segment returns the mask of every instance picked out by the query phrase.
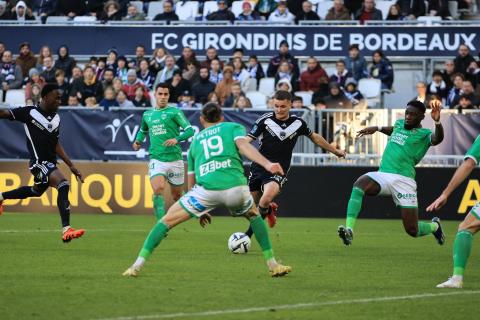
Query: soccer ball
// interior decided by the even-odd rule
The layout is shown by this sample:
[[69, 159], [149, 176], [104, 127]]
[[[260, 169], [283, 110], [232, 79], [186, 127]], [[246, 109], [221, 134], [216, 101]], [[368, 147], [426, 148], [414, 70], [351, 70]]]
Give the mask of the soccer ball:
[[249, 236], [244, 233], [240, 232], [236, 232], [231, 235], [228, 241], [228, 247], [231, 252], [235, 254], [244, 254], [248, 252], [250, 248], [251, 242], [251, 240]]

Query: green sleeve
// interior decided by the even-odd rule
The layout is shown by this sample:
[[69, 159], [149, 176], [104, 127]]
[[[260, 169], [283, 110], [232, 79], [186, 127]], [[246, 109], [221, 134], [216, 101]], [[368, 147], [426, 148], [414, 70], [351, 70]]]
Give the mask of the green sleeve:
[[236, 138], [242, 138], [246, 137], [246, 132], [245, 128], [241, 125], [237, 124], [236, 123], [233, 129], [233, 139], [236, 140], [238, 139]]
[[480, 160], [480, 135], [479, 134], [472, 145], [465, 155], [465, 159], [470, 158], [475, 161], [476, 164], [478, 164]]
[[136, 136], [136, 142], [142, 143], [144, 141], [149, 129], [148, 130], [148, 125], [145, 120], [145, 118], [143, 115], [142, 118], [141, 126]]
[[187, 158], [188, 170], [187, 168], [188, 174], [191, 174], [195, 172], [194, 163], [193, 155], [192, 151], [193, 147], [193, 141], [190, 147], [188, 153]]
[[188, 139], [194, 135], [194, 131], [191, 125], [181, 110], [178, 110], [175, 117], [175, 120], [180, 127], [184, 130], [176, 139], [179, 143], [180, 142]]

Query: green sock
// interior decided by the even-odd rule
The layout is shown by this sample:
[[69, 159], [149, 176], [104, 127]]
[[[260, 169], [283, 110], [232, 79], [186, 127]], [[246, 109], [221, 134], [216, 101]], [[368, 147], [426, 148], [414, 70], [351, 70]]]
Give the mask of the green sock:
[[274, 257], [271, 243], [266, 225], [264, 221], [260, 215], [256, 216], [250, 223], [254, 234], [263, 252], [265, 259], [268, 260]]
[[157, 220], [158, 221], [165, 215], [165, 211], [164, 200], [162, 195], [153, 195], [153, 203], [154, 213]]
[[163, 221], [159, 221], [152, 229], [147, 237], [145, 241], [142, 249], [139, 254], [139, 256], [148, 259], [153, 251], [160, 243], [163, 240], [169, 229], [167, 225]]
[[454, 243], [453, 258], [454, 264], [454, 268], [453, 275], [463, 276], [466, 265], [470, 254], [473, 237], [472, 233], [467, 230], [460, 230], [456, 235]]
[[418, 228], [417, 237], [419, 237], [431, 234], [432, 233], [435, 231], [438, 225], [436, 223], [430, 222], [432, 223], [423, 222], [419, 221], [418, 224]]
[[361, 210], [363, 198], [364, 196], [364, 191], [361, 189], [357, 187], [353, 187], [350, 199], [348, 203], [347, 210], [346, 227], [351, 229], [353, 230], [356, 220]]

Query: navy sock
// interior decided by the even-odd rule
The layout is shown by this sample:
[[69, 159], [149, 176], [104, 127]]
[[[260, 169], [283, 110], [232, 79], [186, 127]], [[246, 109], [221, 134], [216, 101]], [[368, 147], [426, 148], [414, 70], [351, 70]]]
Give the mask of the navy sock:
[[57, 203], [61, 219], [62, 224], [63, 228], [70, 225], [70, 203], [68, 197], [69, 188], [69, 184], [68, 181], [62, 181], [57, 187], [58, 192]]
[[10, 199], [23, 199], [31, 197], [38, 197], [42, 195], [43, 193], [44, 192], [40, 193], [35, 192], [33, 188], [29, 186], [24, 186], [7, 192], [3, 192], [2, 195], [5, 200]]

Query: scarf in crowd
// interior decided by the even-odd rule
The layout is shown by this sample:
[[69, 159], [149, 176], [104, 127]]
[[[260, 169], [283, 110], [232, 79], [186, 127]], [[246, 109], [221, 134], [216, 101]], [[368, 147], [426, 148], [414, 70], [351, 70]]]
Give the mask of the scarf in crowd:
[[15, 80], [15, 67], [16, 67], [15, 63], [3, 63], [0, 72], [1, 76], [2, 75], [5, 82], [9, 83]]

